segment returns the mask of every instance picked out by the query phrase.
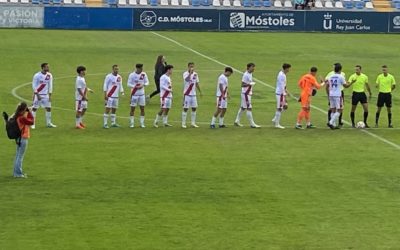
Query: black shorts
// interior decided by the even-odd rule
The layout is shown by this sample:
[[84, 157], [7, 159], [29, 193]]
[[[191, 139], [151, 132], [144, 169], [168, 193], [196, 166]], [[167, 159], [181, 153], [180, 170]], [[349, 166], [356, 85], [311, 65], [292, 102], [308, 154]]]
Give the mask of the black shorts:
[[368, 103], [366, 94], [364, 93], [366, 92], [353, 92], [352, 97], [352, 105], [356, 105], [360, 102], [362, 104]]
[[377, 107], [383, 107], [384, 105], [389, 108], [393, 107], [392, 106], [392, 97], [391, 93], [381, 93], [381, 92], [378, 94]]

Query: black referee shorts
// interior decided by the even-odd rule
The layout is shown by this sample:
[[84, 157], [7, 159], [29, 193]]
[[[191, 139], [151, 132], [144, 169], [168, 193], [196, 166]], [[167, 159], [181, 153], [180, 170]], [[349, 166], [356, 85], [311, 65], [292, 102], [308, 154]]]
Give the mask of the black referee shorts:
[[368, 103], [366, 94], [364, 93], [366, 92], [353, 92], [352, 95], [352, 105], [356, 105], [360, 102], [362, 104]]
[[379, 92], [378, 97], [377, 103], [377, 107], [383, 107], [384, 105], [388, 108], [391, 108], [392, 106], [392, 97], [391, 93], [385, 93]]

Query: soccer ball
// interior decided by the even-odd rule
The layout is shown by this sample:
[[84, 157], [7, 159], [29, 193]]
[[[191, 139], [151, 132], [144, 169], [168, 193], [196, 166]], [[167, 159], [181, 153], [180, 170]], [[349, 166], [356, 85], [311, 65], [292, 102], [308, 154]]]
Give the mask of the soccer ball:
[[361, 129], [365, 128], [365, 123], [363, 121], [359, 121], [358, 123], [357, 121], [356, 128], [361, 128]]

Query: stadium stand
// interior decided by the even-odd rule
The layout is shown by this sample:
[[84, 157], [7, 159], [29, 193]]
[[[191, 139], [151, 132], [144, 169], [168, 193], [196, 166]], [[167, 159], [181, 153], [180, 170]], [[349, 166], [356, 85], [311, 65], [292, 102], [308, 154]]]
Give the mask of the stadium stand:
[[[9, 4], [16, 5], [20, 4], [47, 5], [83, 5], [89, 7], [96, 7], [109, 6], [114, 7], [145, 6], [161, 6], [165, 7], [169, 6], [176, 7], [181, 6], [188, 7], [192, 6], [197, 7], [201, 6], [206, 7], [211, 6], [217, 8], [230, 8], [234, 7], [238, 8], [242, 7], [249, 8], [256, 8], [289, 9], [301, 9], [304, 4], [304, 0], [0, 0], [0, 4]], [[400, 10], [400, 0], [315, 0], [312, 7], [319, 10], [328, 9], [342, 9], [354, 11], [381, 11], [386, 12]]]
[[263, 5], [262, 1], [260, 0], [253, 0], [253, 6], [256, 7], [262, 7]]
[[252, 7], [252, 2], [249, 0], [243, 0], [243, 7]]
[[213, 0], [212, 5], [215, 7], [220, 7], [221, 5], [219, 0]]
[[200, 0], [192, 0], [192, 6], [196, 7], [200, 6]]
[[231, 3], [230, 0], [223, 0], [222, 6], [223, 5], [225, 7], [231, 7]]

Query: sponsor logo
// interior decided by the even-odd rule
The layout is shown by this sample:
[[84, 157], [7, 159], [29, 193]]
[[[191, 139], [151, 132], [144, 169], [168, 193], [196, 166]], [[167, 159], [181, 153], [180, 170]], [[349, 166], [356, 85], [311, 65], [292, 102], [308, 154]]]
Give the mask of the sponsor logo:
[[43, 8], [29, 7], [22, 7], [0, 6], [0, 27], [43, 27]]
[[337, 17], [333, 18], [333, 15], [328, 12], [323, 15], [323, 30], [328, 31], [332, 30], [339, 31], [369, 31], [371, 30], [371, 26], [366, 23], [367, 19], [363, 19], [362, 17], [354, 18], [352, 16], [340, 18]]
[[323, 25], [323, 29], [326, 30], [332, 30], [332, 15], [330, 13], [326, 13], [324, 16]]
[[233, 28], [245, 28], [245, 14], [243, 13], [239, 13], [234, 12], [230, 13], [230, 27]]
[[231, 12], [229, 15], [229, 27], [233, 29], [243, 29], [247, 28], [254, 29], [273, 29], [283, 27], [294, 27], [296, 23], [296, 19], [295, 18], [294, 13], [288, 12], [265, 12], [257, 15], [253, 15], [248, 13], [238, 12]]
[[393, 19], [393, 24], [396, 26], [400, 26], [400, 16], [395, 16]]
[[140, 18], [140, 22], [143, 26], [148, 28], [154, 26], [156, 24], [157, 20], [157, 15], [152, 11], [145, 11], [141, 13]]
[[140, 16], [140, 22], [144, 27], [149, 28], [153, 27], [154, 26], [159, 23], [210, 23], [214, 22], [212, 18], [207, 19], [207, 18], [199, 16], [190, 16], [172, 15], [174, 16], [161, 15], [160, 13], [156, 14], [156, 12], [152, 11], [143, 11]]

